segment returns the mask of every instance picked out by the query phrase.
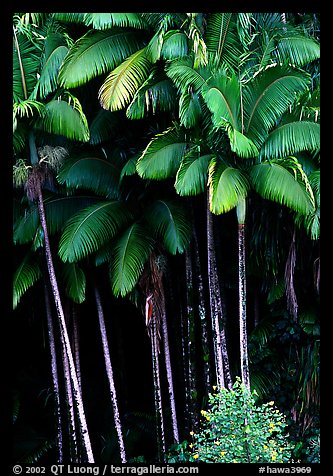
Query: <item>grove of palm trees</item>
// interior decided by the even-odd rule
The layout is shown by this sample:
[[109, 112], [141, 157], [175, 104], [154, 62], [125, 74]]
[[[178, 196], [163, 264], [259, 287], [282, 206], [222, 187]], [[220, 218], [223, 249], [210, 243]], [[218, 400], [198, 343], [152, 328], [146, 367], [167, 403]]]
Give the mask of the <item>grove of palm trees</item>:
[[275, 463], [311, 464], [320, 462], [320, 248], [320, 13], [14, 13], [13, 18], [13, 309], [11, 326], [15, 333], [14, 350], [12, 464], [28, 464]]

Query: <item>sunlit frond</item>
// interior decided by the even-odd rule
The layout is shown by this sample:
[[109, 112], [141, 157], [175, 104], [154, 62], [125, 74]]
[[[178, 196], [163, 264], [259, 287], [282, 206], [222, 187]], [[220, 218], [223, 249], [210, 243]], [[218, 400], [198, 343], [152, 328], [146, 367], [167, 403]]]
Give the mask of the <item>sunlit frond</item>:
[[124, 108], [129, 102], [138, 89], [147, 78], [151, 70], [151, 64], [146, 55], [146, 49], [144, 48], [133, 54], [110, 73], [102, 85], [98, 94], [100, 102], [103, 108], [113, 111]]
[[85, 142], [89, 140], [89, 130], [86, 121], [78, 111], [67, 102], [63, 100], [52, 100], [47, 103], [43, 109], [41, 115], [34, 125], [38, 129], [42, 129], [49, 133], [61, 135], [70, 139]]
[[231, 167], [226, 164], [221, 160], [213, 158], [209, 165], [209, 173], [208, 180], [209, 190], [210, 210], [215, 214], [219, 214], [227, 212], [236, 207], [240, 198], [245, 198], [248, 192], [249, 186], [248, 182], [244, 174], [240, 169]]
[[176, 176], [175, 187], [178, 194], [182, 196], [191, 195], [196, 195], [204, 192], [207, 184], [208, 172], [208, 164], [214, 154], [210, 154], [199, 156], [195, 151], [186, 155], [182, 161]]
[[101, 30], [110, 29], [114, 27], [124, 27], [145, 28], [146, 25], [142, 17], [140, 17], [138, 13], [121, 13], [118, 12], [114, 13], [84, 13], [84, 21], [87, 26], [91, 26], [92, 28]]
[[69, 51], [65, 59], [59, 73], [59, 82], [61, 86], [71, 88], [81, 85], [93, 78], [97, 76], [112, 70], [128, 57], [144, 46], [144, 35], [137, 31], [115, 27], [110, 30], [101, 31], [97, 30], [89, 30], [86, 34], [76, 41]]
[[174, 175], [178, 169], [179, 166], [188, 146], [185, 134], [182, 130], [177, 130], [174, 128], [169, 128], [168, 130], [161, 134], [156, 135], [148, 144], [146, 148], [143, 152], [137, 163], [137, 172], [142, 178], [159, 179], [163, 179]]

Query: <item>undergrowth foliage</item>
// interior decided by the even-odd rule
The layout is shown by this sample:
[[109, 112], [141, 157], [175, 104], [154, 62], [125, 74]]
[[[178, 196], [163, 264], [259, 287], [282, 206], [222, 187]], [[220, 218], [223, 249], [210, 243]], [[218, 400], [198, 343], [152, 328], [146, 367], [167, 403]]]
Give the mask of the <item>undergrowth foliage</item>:
[[169, 457], [168, 462], [185, 462], [183, 461], [214, 463], [283, 463], [292, 462], [293, 443], [289, 441], [286, 418], [276, 407], [273, 401], [259, 405], [256, 402], [256, 395], [255, 390], [251, 393], [241, 382], [237, 377], [232, 390], [224, 388], [209, 395], [209, 401], [208, 410], [202, 410], [201, 430], [197, 433], [191, 432], [191, 443], [184, 442], [177, 446]]

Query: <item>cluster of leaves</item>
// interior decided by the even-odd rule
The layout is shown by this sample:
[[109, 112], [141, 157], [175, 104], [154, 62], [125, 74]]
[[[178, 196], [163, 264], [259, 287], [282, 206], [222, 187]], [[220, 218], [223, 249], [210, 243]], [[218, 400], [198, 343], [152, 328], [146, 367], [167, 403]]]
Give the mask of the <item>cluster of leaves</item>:
[[258, 405], [255, 392], [250, 392], [237, 377], [232, 390], [224, 388], [209, 395], [209, 411], [202, 410], [203, 419], [200, 432], [196, 433], [191, 432], [192, 443], [181, 444], [176, 450], [174, 455], [170, 456], [169, 462], [183, 461], [213, 463], [282, 463], [291, 462], [294, 446], [289, 437], [285, 415], [278, 410], [273, 401]]

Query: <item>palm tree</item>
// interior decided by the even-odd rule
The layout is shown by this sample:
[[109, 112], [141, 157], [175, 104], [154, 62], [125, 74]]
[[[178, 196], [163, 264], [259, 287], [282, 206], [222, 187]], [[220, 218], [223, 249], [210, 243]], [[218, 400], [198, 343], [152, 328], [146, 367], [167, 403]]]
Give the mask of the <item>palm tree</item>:
[[65, 318], [54, 268], [42, 194], [42, 186], [48, 175], [48, 170], [45, 164], [46, 156], [39, 160], [33, 127], [43, 127], [45, 131], [64, 134], [71, 138], [77, 138], [87, 141], [88, 133], [83, 114], [80, 110], [78, 101], [74, 101], [74, 109], [69, 103], [62, 100], [50, 100], [44, 105], [35, 99], [39, 96], [43, 99], [56, 89], [55, 76], [57, 69], [50, 68], [50, 63], [59, 66], [64, 54], [63, 48], [58, 47], [59, 38], [52, 25], [45, 24], [49, 34], [45, 37], [49, 48], [47, 56], [37, 42], [32, 41], [33, 26], [23, 28], [24, 23], [17, 18], [13, 29], [14, 35], [14, 109], [14, 134], [18, 135], [21, 130], [19, 116], [28, 115], [34, 108], [41, 114], [35, 120], [31, 119], [27, 121], [31, 167], [31, 171], [26, 183], [27, 197], [32, 201], [37, 201], [40, 220], [43, 231], [47, 266], [56, 307], [61, 327], [66, 353], [69, 363], [75, 401], [79, 415], [82, 435], [89, 463], [94, 461], [92, 450], [76, 373], [65, 322]]

